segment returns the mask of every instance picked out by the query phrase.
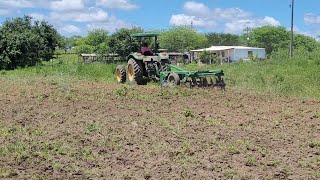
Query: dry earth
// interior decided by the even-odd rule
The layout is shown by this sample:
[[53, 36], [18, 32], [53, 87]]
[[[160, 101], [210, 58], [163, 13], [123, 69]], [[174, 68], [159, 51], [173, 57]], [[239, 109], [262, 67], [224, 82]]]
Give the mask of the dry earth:
[[0, 78], [0, 178], [10, 179], [320, 179], [320, 102], [316, 100], [288, 98], [241, 92], [231, 88], [224, 93], [218, 90], [206, 89], [166, 88], [161, 92], [159, 87], [155, 85], [134, 87], [117, 85], [112, 83], [71, 80], [60, 78], [16, 78], [8, 76]]

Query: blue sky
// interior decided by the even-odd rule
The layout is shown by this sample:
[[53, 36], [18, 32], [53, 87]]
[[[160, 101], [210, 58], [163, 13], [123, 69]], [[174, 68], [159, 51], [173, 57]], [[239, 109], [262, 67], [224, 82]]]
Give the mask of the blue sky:
[[[66, 36], [77, 35], [85, 35], [89, 30], [97, 28], [102, 28], [112, 32], [121, 27], [129, 27], [139, 26], [147, 30], [162, 29], [167, 29], [173, 26], [180, 25], [191, 25], [201, 32], [220, 32], [242, 34], [245, 27], [258, 27], [266, 25], [290, 27], [290, 8], [291, 0], [195, 0], [193, 1], [183, 0], [83, 0], [0, 0], [0, 25], [7, 18], [22, 16], [26, 14], [31, 16], [38, 20], [45, 20], [52, 24], [61, 34]], [[311, 0], [305, 1], [299, 0], [295, 0], [295, 31], [311, 36], [316, 37], [320, 34], [320, 0]]]

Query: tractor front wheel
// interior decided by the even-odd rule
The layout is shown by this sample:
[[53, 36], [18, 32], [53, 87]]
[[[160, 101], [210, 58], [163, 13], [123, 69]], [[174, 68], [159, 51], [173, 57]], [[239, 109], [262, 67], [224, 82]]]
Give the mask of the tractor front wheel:
[[128, 62], [127, 75], [127, 79], [129, 84], [143, 84], [143, 73], [142, 64], [131, 58]]
[[170, 73], [168, 77], [168, 82], [172, 85], [176, 85], [174, 86], [179, 85], [180, 85], [180, 78], [178, 74], [173, 72], [174, 73]]
[[125, 83], [126, 79], [126, 71], [124, 66], [122, 65], [118, 65], [116, 68], [116, 81], [120, 84], [121, 84]]

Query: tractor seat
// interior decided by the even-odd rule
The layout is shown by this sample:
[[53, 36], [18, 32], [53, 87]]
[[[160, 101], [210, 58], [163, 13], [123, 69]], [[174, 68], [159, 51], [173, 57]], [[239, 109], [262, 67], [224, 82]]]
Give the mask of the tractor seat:
[[155, 54], [151, 51], [146, 51], [142, 53], [144, 54], [142, 55], [149, 56], [153, 56]]
[[141, 50], [142, 54], [146, 56], [150, 56], [154, 54], [153, 53], [151, 49], [152, 48], [146, 47], [142, 47]]

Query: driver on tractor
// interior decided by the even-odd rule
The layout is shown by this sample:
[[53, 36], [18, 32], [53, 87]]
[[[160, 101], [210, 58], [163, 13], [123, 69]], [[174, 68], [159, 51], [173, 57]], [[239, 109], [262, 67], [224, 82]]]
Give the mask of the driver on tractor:
[[149, 47], [147, 42], [144, 42], [141, 48], [141, 53], [146, 56], [154, 55], [153, 54], [153, 53], [150, 47]]

